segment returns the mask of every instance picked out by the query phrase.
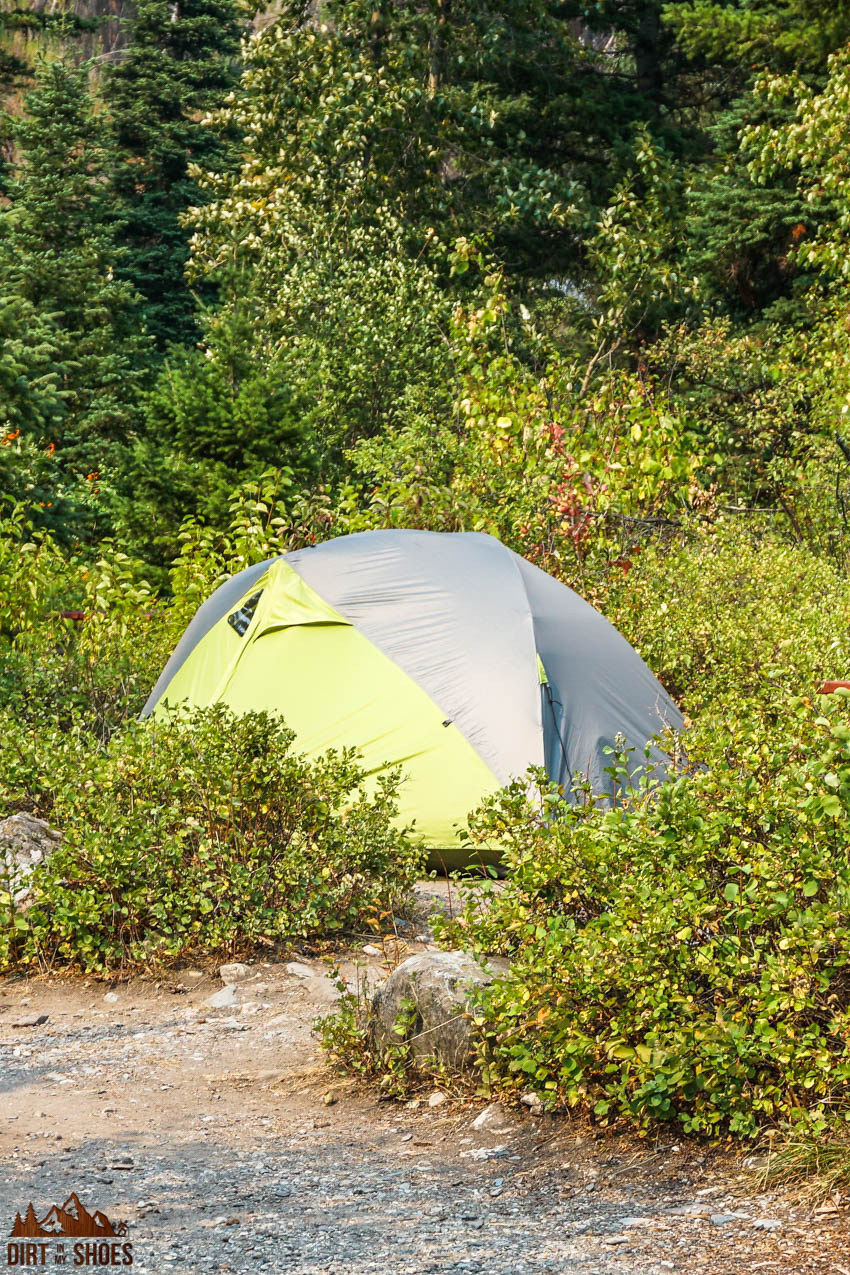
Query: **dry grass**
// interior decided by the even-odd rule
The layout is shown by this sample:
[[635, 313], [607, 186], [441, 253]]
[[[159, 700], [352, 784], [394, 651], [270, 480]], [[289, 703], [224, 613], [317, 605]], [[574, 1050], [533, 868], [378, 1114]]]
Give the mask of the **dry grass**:
[[781, 1185], [799, 1187], [803, 1195], [813, 1204], [828, 1200], [836, 1205], [850, 1201], [850, 1128], [828, 1130], [819, 1135], [812, 1130], [788, 1133], [781, 1137], [771, 1137], [762, 1147], [759, 1165], [755, 1172], [760, 1189]]

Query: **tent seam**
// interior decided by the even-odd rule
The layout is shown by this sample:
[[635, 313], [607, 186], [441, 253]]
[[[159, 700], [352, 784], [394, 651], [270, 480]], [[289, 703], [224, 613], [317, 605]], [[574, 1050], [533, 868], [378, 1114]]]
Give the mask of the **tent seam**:
[[[535, 658], [542, 663], [542, 659], [537, 648], [537, 642], [534, 621], [534, 612], [519, 563], [518, 555], [507, 547], [503, 546], [509, 554], [513, 568], [520, 582], [522, 594], [525, 598], [527, 614], [531, 622], [531, 629], [532, 641]], [[545, 766], [545, 737], [541, 699], [539, 693], [536, 698], [540, 710], [539, 719], [539, 742], [542, 754], [542, 765]]]

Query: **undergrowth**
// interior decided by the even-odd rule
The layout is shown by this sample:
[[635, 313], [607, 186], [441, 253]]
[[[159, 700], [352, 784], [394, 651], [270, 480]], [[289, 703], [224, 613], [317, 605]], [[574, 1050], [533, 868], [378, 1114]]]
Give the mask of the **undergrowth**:
[[126, 726], [104, 747], [78, 731], [54, 731], [46, 751], [44, 731], [0, 730], [0, 805], [48, 816], [62, 834], [61, 847], [31, 875], [29, 908], [15, 912], [11, 907], [12, 881], [0, 885], [0, 968], [69, 965], [99, 971], [173, 960], [199, 950], [227, 955], [345, 932], [379, 909], [398, 908], [422, 869], [423, 855], [416, 843], [396, 828], [398, 775], [382, 777], [366, 791], [364, 774], [352, 751], [330, 752], [312, 762], [292, 751], [293, 733], [267, 712], [236, 715], [218, 705], [185, 718]]

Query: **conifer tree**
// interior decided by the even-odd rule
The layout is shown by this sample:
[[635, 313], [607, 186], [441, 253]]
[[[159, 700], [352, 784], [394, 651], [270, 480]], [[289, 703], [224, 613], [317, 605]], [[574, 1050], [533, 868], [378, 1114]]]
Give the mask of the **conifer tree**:
[[836, 211], [825, 205], [816, 207], [798, 192], [792, 172], [775, 171], [769, 177], [752, 174], [752, 156], [739, 145], [747, 127], [758, 126], [774, 136], [790, 123], [795, 113], [793, 100], [780, 94], [753, 96], [754, 77], [767, 71], [797, 69], [808, 83], [822, 83], [829, 54], [850, 39], [850, 0], [690, 0], [666, 6], [665, 18], [678, 43], [694, 58], [701, 58], [725, 76], [733, 95], [709, 130], [713, 154], [693, 173], [688, 212], [690, 247], [687, 269], [702, 278], [708, 295], [720, 301], [733, 316], [755, 318], [778, 302], [788, 320], [793, 312], [788, 303], [803, 293], [809, 280], [793, 250], [800, 236], [810, 239]]
[[5, 296], [0, 291], [0, 444], [13, 441], [23, 432], [47, 436], [58, 427], [64, 415], [64, 408], [58, 391], [56, 369], [58, 348], [55, 330], [49, 319], [42, 315], [21, 295]]
[[69, 468], [82, 473], [98, 471], [133, 426], [136, 387], [144, 372], [146, 344], [138, 329], [138, 314], [131, 287], [114, 276], [118, 254], [114, 240], [115, 209], [107, 183], [107, 155], [87, 89], [87, 70], [53, 62], [40, 65], [36, 85], [25, 99], [25, 114], [16, 128], [18, 167], [9, 187], [10, 205], [0, 215], [0, 271], [7, 299], [20, 298], [40, 316], [29, 341], [32, 347], [50, 338], [56, 391], [64, 404], [65, 418], [59, 435], [50, 439]]
[[240, 28], [235, 0], [139, 0], [130, 31], [128, 48], [106, 71], [102, 91], [111, 114], [116, 156], [111, 186], [121, 208], [122, 224], [118, 239], [125, 253], [117, 274], [142, 295], [146, 325], [160, 349], [173, 342], [192, 342], [197, 336], [194, 319], [195, 303], [183, 276], [188, 253], [188, 233], [180, 224], [181, 214], [201, 200], [201, 192], [189, 173], [191, 163], [220, 166], [227, 147], [226, 139], [203, 124], [202, 116], [220, 103], [235, 77], [234, 66]]
[[[58, 42], [70, 42], [99, 28], [99, 19], [76, 14], [66, 5], [54, 7], [38, 6], [24, 7], [19, 3], [0, 3], [0, 100], [8, 105], [22, 89], [30, 84], [33, 74], [33, 61], [29, 49], [40, 49], [46, 36]], [[0, 109], [0, 190], [11, 147], [12, 111]], [[26, 49], [27, 54], [22, 56], [21, 49]]]
[[850, 0], [676, 0], [665, 6], [664, 16], [680, 47], [693, 56], [700, 56], [733, 69], [746, 80], [754, 69], [769, 67], [775, 70], [797, 70], [816, 73], [824, 68], [828, 55], [845, 43], [850, 36]]

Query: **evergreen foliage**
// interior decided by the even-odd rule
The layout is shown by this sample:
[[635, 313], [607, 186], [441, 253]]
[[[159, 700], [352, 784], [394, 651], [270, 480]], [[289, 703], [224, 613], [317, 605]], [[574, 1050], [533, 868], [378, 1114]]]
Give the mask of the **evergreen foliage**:
[[6, 440], [13, 441], [24, 431], [28, 434], [43, 435], [59, 424], [64, 414], [64, 406], [58, 392], [56, 361], [58, 350], [53, 328], [48, 318], [22, 295], [12, 295], [0, 298], [0, 427]]
[[[33, 74], [32, 60], [24, 54], [31, 47], [38, 47], [49, 42], [55, 44], [74, 43], [75, 39], [94, 30], [98, 25], [97, 20], [83, 16], [65, 7], [39, 9], [12, 3], [0, 7], [0, 103], [10, 103], [30, 84]], [[12, 147], [13, 117], [10, 111], [0, 109], [0, 194], [4, 191], [5, 176]]]
[[716, 3], [700, 0], [696, 3], [665, 5], [664, 16], [682, 48], [695, 59], [702, 57], [728, 77], [741, 94], [722, 105], [710, 130], [711, 154], [694, 175], [689, 206], [693, 251], [688, 265], [706, 284], [708, 293], [738, 318], [760, 318], [763, 310], [803, 293], [812, 281], [794, 250], [801, 238], [811, 236], [814, 227], [831, 215], [828, 200], [817, 209], [797, 190], [793, 177], [777, 168], [757, 176], [750, 166], [752, 155], [738, 145], [744, 132], [757, 127], [766, 134], [780, 132], [790, 124], [794, 113], [786, 95], [753, 93], [754, 72], [799, 70], [809, 81], [822, 82], [829, 56], [850, 38], [850, 3], [825, 4], [822, 0], [759, 0], [755, 3]]
[[50, 381], [63, 410], [61, 429], [46, 430], [58, 420], [55, 411], [45, 420], [33, 422], [40, 442], [54, 447], [69, 472], [96, 474], [116, 457], [118, 445], [135, 426], [135, 393], [143, 368], [145, 341], [137, 329], [134, 297], [130, 286], [114, 277], [118, 254], [114, 233], [115, 207], [108, 188], [109, 158], [87, 90], [87, 69], [46, 62], [39, 68], [37, 84], [26, 97], [26, 113], [15, 129], [20, 158], [14, 180], [9, 183], [9, 206], [0, 213], [0, 266], [6, 295], [41, 316], [22, 340], [20, 355], [32, 365], [45, 358], [45, 340], [50, 346]]
[[111, 184], [121, 219], [116, 240], [123, 250], [116, 274], [143, 297], [142, 313], [146, 327], [160, 349], [174, 342], [190, 342], [197, 337], [194, 300], [183, 279], [188, 252], [186, 235], [180, 217], [200, 199], [200, 190], [190, 174], [192, 164], [219, 164], [228, 150], [227, 139], [204, 125], [203, 115], [218, 105], [233, 81], [240, 26], [235, 0], [142, 0], [135, 6], [127, 47], [107, 66], [101, 91], [110, 116], [114, 143], [114, 161]]
[[680, 44], [690, 55], [699, 55], [734, 68], [745, 76], [754, 66], [786, 71], [795, 68], [812, 73], [823, 67], [829, 54], [844, 44], [850, 35], [850, 4], [845, 0], [694, 0], [675, 0], [664, 5], [664, 17], [673, 29]]
[[795, 183], [779, 173], [768, 182], [756, 181], [750, 171], [747, 157], [739, 148], [738, 137], [743, 127], [761, 116], [770, 129], [786, 122], [787, 112], [781, 109], [757, 108], [750, 96], [734, 102], [713, 127], [714, 159], [695, 175], [687, 198], [690, 235], [688, 267], [701, 281], [707, 296], [718, 299], [726, 310], [740, 318], [756, 316], [782, 299], [804, 290], [811, 281], [793, 262], [793, 250], [800, 238], [809, 232], [812, 221], [812, 208], [797, 192]]

